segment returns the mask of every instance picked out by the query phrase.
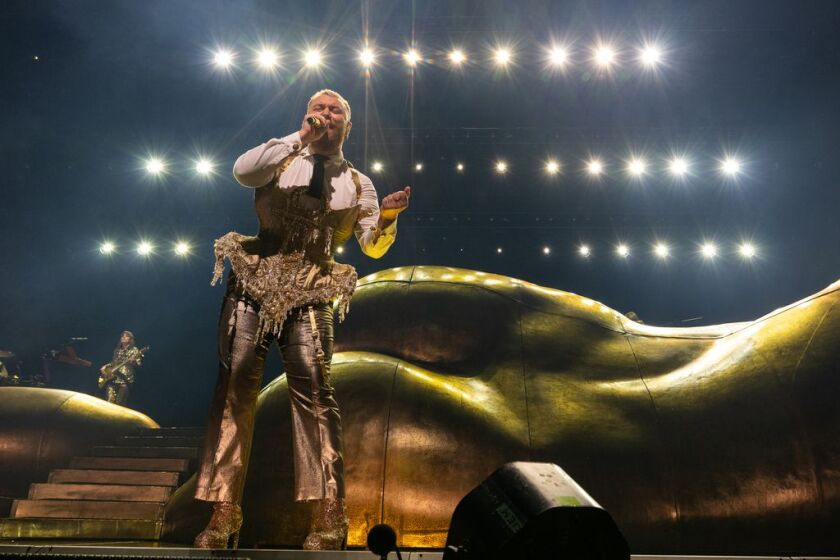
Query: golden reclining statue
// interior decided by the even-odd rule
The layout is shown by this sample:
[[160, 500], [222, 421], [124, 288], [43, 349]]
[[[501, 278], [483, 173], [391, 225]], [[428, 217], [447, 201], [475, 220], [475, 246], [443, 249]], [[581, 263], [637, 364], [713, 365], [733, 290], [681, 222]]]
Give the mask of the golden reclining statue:
[[[694, 328], [665, 328], [638, 324], [595, 300], [502, 276], [459, 269], [417, 266], [382, 271], [360, 280], [348, 320], [339, 328], [332, 372], [343, 420], [351, 546], [363, 546], [368, 529], [381, 521], [394, 526], [404, 547], [443, 547], [451, 514], [460, 499], [499, 466], [514, 459], [557, 463], [613, 516], [635, 553], [750, 554], [840, 554], [840, 337], [840, 281], [818, 293], [754, 321]], [[281, 376], [264, 389], [260, 397], [255, 440], [243, 504], [246, 516], [240, 546], [300, 544], [308, 526], [306, 505], [293, 504], [290, 421], [285, 379]], [[179, 491], [166, 513], [169, 537], [191, 539], [202, 525], [188, 485]]]

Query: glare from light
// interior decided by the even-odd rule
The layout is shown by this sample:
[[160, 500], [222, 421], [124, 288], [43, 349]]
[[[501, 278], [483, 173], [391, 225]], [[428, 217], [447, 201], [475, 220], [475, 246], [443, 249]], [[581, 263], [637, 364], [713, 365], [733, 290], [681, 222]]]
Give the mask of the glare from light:
[[116, 250], [116, 246], [113, 242], [105, 241], [100, 245], [99, 250], [101, 254], [106, 255], [112, 254]]
[[375, 161], [372, 165], [372, 170], [375, 172], [382, 172], [384, 169], [384, 165], [383, 163], [379, 161]]
[[560, 165], [557, 161], [553, 160], [546, 161], [545, 170], [549, 175], [557, 175], [560, 171]]
[[600, 45], [594, 51], [594, 60], [597, 65], [602, 68], [607, 68], [616, 62], [616, 52], [610, 45]]
[[340, 246], [336, 248], [336, 253], [339, 254], [343, 254], [344, 252], [344, 247], [342, 246]]
[[587, 162], [586, 168], [589, 174], [595, 176], [599, 175], [604, 172], [604, 167], [602, 162], [598, 159], [594, 159]]
[[630, 247], [625, 244], [622, 243], [616, 246], [616, 252], [620, 257], [624, 258], [627, 258], [630, 254]]
[[511, 51], [507, 48], [502, 47], [495, 50], [494, 53], [494, 60], [498, 66], [505, 66], [511, 62], [512, 56]]
[[742, 166], [740, 161], [732, 157], [726, 157], [721, 163], [720, 168], [721, 172], [729, 176], [734, 176], [740, 173]]
[[654, 253], [657, 257], [661, 259], [667, 259], [670, 255], [670, 250], [667, 244], [660, 242], [655, 245], [654, 249]]
[[634, 176], [639, 177], [645, 174], [647, 168], [647, 164], [645, 160], [641, 158], [632, 158], [628, 163], [627, 169], [630, 174]]
[[562, 67], [566, 65], [569, 60], [569, 54], [567, 49], [563, 47], [559, 46], [553, 46], [548, 53], [548, 60], [551, 66], [558, 67]]
[[738, 252], [740, 256], [746, 259], [751, 259], [756, 256], [757, 252], [755, 246], [751, 243], [745, 242], [740, 244], [738, 248]]
[[688, 171], [689, 167], [688, 163], [685, 159], [680, 157], [676, 157], [670, 161], [668, 167], [670, 172], [674, 175], [680, 177], [685, 175]]
[[503, 248], [501, 247], [497, 247], [496, 249], [496, 253], [498, 254], [502, 254], [503, 252]]
[[465, 165], [464, 164], [459, 162], [459, 163], [456, 164], [456, 171], [459, 173], [463, 173], [465, 169]]
[[411, 67], [415, 67], [420, 60], [420, 56], [418, 52], [414, 49], [410, 49], [410, 50], [406, 52], [403, 56], [407, 64]]
[[591, 254], [591, 250], [589, 246], [585, 244], [583, 244], [578, 247], [578, 253], [581, 257], [586, 258], [588, 258]]
[[551, 248], [547, 246], [544, 246], [542, 249], [542, 253], [545, 255], [550, 255], [551, 253]]
[[645, 67], [652, 68], [662, 62], [663, 55], [661, 49], [655, 45], [645, 45], [639, 52], [639, 60]]
[[215, 66], [221, 69], [226, 69], [230, 67], [233, 63], [235, 56], [233, 52], [229, 50], [225, 49], [220, 49], [215, 51], [213, 55], [213, 62]]
[[190, 244], [184, 241], [177, 241], [174, 246], [174, 251], [176, 255], [181, 256], [186, 256], [190, 254], [192, 248], [191, 248]]
[[718, 253], [718, 248], [714, 243], [708, 242], [704, 242], [701, 246], [700, 252], [703, 257], [707, 259], [712, 259], [716, 257]]
[[256, 61], [261, 68], [268, 71], [276, 68], [279, 63], [279, 55], [273, 48], [265, 47], [258, 51]]
[[416, 163], [414, 168], [415, 170], [415, 172], [422, 172], [424, 167], [423, 165], [424, 164], [419, 162], [417, 163]]
[[304, 63], [306, 67], [312, 68], [316, 68], [322, 64], [323, 58], [321, 51], [317, 49], [308, 49], [304, 54]]
[[162, 174], [165, 170], [166, 165], [160, 158], [154, 157], [148, 158], [145, 163], [145, 168], [148, 173], [152, 175], [158, 175]]
[[375, 62], [376, 58], [375, 53], [369, 48], [364, 48], [359, 54], [359, 59], [363, 65], [367, 68], [371, 67]]
[[466, 56], [462, 50], [456, 48], [449, 52], [448, 57], [451, 63], [458, 66], [466, 62]]
[[199, 174], [205, 176], [212, 174], [215, 166], [209, 159], [202, 158], [195, 162], [195, 171]]
[[141, 241], [137, 246], [137, 253], [142, 256], [147, 256], [152, 253], [153, 247], [151, 243], [147, 241]]
[[506, 173], [508, 169], [507, 163], [503, 161], [500, 161], [495, 164], [495, 169], [497, 173], [502, 174]]

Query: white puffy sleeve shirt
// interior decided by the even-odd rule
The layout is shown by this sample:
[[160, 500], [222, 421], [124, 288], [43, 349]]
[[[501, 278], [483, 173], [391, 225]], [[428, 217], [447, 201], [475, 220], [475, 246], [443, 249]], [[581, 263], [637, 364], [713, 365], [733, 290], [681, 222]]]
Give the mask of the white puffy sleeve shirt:
[[[233, 172], [235, 178], [243, 186], [253, 188], [265, 186], [274, 179], [279, 164], [294, 152], [301, 152], [279, 178], [276, 188], [289, 188], [310, 184], [314, 169], [314, 159], [307, 148], [303, 148], [298, 132], [280, 139], [272, 139], [248, 151], [239, 157], [234, 165]], [[363, 252], [373, 258], [378, 258], [385, 254], [396, 238], [396, 220], [380, 231], [377, 227], [379, 212], [378, 197], [372, 181], [364, 174], [358, 173], [362, 189], [358, 200], [364, 217], [359, 219], [355, 225], [355, 235]], [[342, 153], [330, 157], [325, 164], [325, 183], [332, 188], [330, 209], [340, 210], [354, 205], [356, 198], [356, 187], [349, 167], [344, 160]]]

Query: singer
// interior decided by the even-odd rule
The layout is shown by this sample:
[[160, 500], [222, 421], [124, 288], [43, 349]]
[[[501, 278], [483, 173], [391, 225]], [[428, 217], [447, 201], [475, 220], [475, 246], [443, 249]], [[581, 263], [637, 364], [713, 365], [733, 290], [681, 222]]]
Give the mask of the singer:
[[195, 540], [196, 547], [209, 548], [235, 547], [242, 518], [240, 503], [252, 440], [256, 400], [259, 391], [267, 348], [276, 340], [282, 353], [291, 401], [296, 500], [314, 502], [313, 519], [303, 547], [310, 550], [344, 549], [347, 532], [341, 421], [330, 378], [333, 337], [333, 304], [342, 320], [358, 279], [354, 267], [334, 261], [334, 251], [354, 233], [365, 255], [380, 258], [395, 241], [397, 216], [409, 206], [410, 186], [388, 195], [379, 203], [372, 181], [343, 158], [342, 147], [352, 128], [350, 104], [333, 90], [320, 90], [311, 97], [299, 131], [279, 139], [272, 139], [240, 156], [234, 164], [234, 176], [242, 186], [254, 188], [259, 233], [251, 238], [232, 231], [215, 242], [216, 265], [213, 284], [222, 278], [225, 258], [231, 265], [219, 323], [219, 371], [199, 469], [196, 498], [214, 503], [212, 518]]

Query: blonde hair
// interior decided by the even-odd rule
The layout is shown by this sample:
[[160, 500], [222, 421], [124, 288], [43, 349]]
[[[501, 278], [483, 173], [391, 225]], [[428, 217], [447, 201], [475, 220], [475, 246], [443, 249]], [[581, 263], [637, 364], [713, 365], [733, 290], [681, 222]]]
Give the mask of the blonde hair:
[[308, 101], [307, 108], [315, 98], [322, 95], [327, 95], [336, 98], [339, 102], [345, 111], [347, 117], [346, 120], [348, 123], [351, 119], [351, 110], [349, 102], [345, 99], [342, 95], [335, 91], [330, 89], [322, 89], [313, 94]]

